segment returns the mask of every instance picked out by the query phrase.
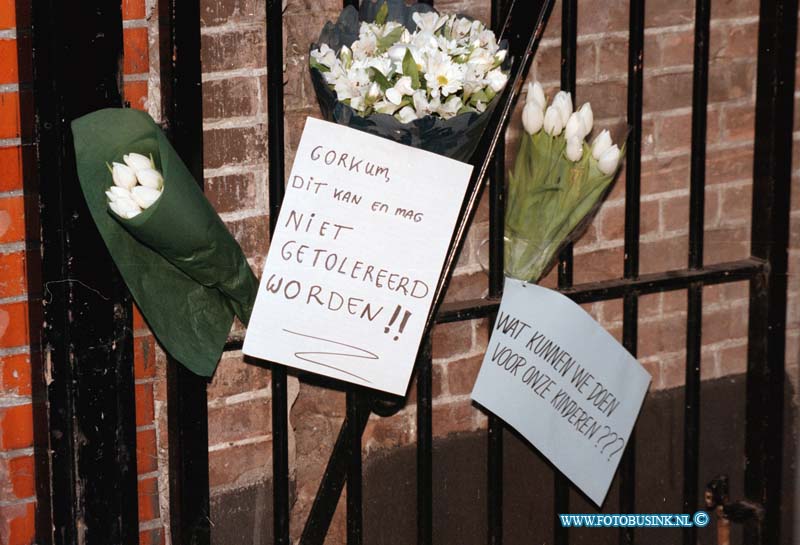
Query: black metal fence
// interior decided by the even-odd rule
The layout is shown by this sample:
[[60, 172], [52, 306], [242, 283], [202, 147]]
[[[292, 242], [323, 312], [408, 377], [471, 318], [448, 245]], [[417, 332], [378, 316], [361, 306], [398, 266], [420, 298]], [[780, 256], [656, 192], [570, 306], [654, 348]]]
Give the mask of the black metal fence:
[[[137, 544], [135, 432], [133, 393], [130, 296], [125, 291], [79, 196], [68, 121], [99, 107], [121, 105], [117, 84], [122, 25], [119, 6], [35, 0], [33, 42], [43, 253], [42, 286], [48, 286], [41, 343], [48, 380], [38, 383], [37, 430], [50, 449], [38, 449], [39, 487], [40, 543]], [[746, 418], [746, 498], [764, 507], [765, 516], [746, 525], [745, 543], [772, 545], [780, 542], [787, 260], [797, 17], [797, 0], [760, 0], [751, 258], [704, 266], [703, 257], [706, 118], [708, 86], [710, 0], [696, 1], [692, 132], [689, 251], [686, 269], [639, 275], [639, 245], [645, 1], [630, 1], [627, 120], [630, 127], [626, 161], [624, 267], [623, 278], [573, 286], [571, 247], [561, 253], [558, 271], [559, 289], [579, 303], [619, 299], [623, 301], [623, 345], [636, 355], [639, 296], [670, 290], [688, 290], [684, 432], [683, 505], [672, 507], [688, 513], [698, 509], [702, 287], [745, 280], [750, 282]], [[492, 25], [507, 40], [514, 62], [509, 85], [472, 161], [476, 165], [447, 257], [416, 364], [417, 398], [417, 540], [420, 545], [432, 543], [433, 509], [431, 327], [435, 324], [495, 316], [501, 295], [504, 174], [502, 138], [555, 0], [493, 0]], [[210, 543], [206, 383], [173, 363], [168, 378], [171, 532], [174, 545]], [[199, 181], [203, 179], [199, 2], [159, 1], [164, 123], [180, 154]], [[343, 488], [347, 485], [347, 542], [352, 545], [363, 543], [361, 438], [370, 414], [391, 415], [404, 402], [347, 385], [346, 416], [302, 534], [302, 545], [323, 544]], [[274, 229], [284, 191], [282, 2], [267, 0], [268, 131], [270, 231]], [[485, 299], [443, 305], [443, 298], [484, 186], [491, 192], [489, 294]], [[274, 543], [288, 545], [290, 513], [286, 369], [272, 364]], [[488, 428], [488, 544], [502, 543], [503, 423], [490, 414]], [[562, 0], [562, 88], [575, 93], [578, 0]], [[630, 440], [619, 469], [619, 512], [635, 513], [635, 439]], [[569, 512], [569, 484], [557, 473], [552, 497], [556, 513]], [[555, 544], [569, 544], [569, 532], [554, 521]], [[618, 536], [621, 545], [635, 542], [635, 530], [623, 528]], [[695, 529], [685, 529], [683, 543], [696, 543]], [[110, 298], [82, 288], [99, 285]], [[231, 340], [227, 349], [240, 349], [241, 340]]]

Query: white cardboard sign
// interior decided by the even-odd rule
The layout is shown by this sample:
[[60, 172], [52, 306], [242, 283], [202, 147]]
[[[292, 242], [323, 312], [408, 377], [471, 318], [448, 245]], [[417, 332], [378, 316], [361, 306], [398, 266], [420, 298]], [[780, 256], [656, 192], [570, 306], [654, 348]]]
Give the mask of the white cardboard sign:
[[402, 396], [406, 391], [428, 313], [472, 170], [470, 165], [335, 124], [308, 118], [300, 141], [244, 343], [244, 354]]
[[651, 378], [641, 365], [606, 331], [579, 306], [566, 297], [552, 290], [513, 279], [506, 279], [504, 294], [486, 354], [471, 398], [501, 418], [518, 431], [556, 466], [599, 507], [603, 502], [639, 412]]

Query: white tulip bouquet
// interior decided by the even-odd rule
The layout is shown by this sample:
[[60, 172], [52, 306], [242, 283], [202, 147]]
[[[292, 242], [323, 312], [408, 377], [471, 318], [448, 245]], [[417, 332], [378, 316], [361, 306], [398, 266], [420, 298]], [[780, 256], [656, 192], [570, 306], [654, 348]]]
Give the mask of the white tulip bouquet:
[[107, 167], [111, 173], [114, 184], [106, 192], [110, 209], [118, 216], [127, 219], [133, 218], [155, 203], [162, 194], [164, 181], [162, 174], [156, 169], [153, 159], [134, 152], [123, 155], [124, 164], [115, 162]]
[[352, 7], [345, 8], [336, 24], [328, 23], [320, 36], [319, 45], [313, 44], [309, 53], [312, 76], [323, 113], [328, 119], [407, 144], [464, 160], [471, 155], [500, 93], [508, 83], [507, 50], [481, 22], [454, 15], [441, 15], [426, 4], [407, 5], [401, 0], [382, 0], [376, 3], [368, 0], [361, 3], [360, 14]]
[[612, 140], [608, 130], [600, 131], [590, 146], [585, 140], [592, 130], [594, 122], [592, 108], [588, 102], [574, 112], [570, 93], [559, 91], [548, 106], [542, 87], [537, 81], [528, 86], [527, 98], [522, 115], [524, 132], [513, 170], [510, 174], [505, 225], [505, 271], [509, 276], [528, 282], [537, 282], [548, 270], [559, 250], [566, 244], [578, 236], [610, 187], [619, 169], [622, 152]]

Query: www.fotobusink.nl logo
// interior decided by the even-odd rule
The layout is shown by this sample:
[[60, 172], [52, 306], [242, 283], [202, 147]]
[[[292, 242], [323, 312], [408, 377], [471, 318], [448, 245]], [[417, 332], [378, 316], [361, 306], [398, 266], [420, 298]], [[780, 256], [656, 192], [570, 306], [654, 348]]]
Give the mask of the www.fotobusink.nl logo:
[[704, 527], [709, 524], [710, 516], [704, 511], [697, 511], [694, 515], [684, 514], [558, 514], [562, 527], [596, 527], [600, 528], [615, 527], [646, 527], [663, 528]]

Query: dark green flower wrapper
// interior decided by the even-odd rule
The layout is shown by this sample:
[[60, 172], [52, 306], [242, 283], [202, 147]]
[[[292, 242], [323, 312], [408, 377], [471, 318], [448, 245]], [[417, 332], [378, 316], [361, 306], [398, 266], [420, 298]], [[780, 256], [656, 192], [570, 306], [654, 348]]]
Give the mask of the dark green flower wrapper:
[[[211, 377], [219, 360], [235, 315], [247, 325], [259, 285], [242, 251], [160, 129], [146, 113], [128, 109], [104, 109], [75, 120], [72, 124], [80, 183], [93, 218], [117, 266], [142, 313], [159, 341], [170, 355], [197, 374]], [[131, 152], [151, 156], [164, 178], [164, 192], [154, 204], [132, 219], [120, 218], [110, 211], [105, 192], [113, 183], [106, 163], [122, 162], [122, 156]]]

